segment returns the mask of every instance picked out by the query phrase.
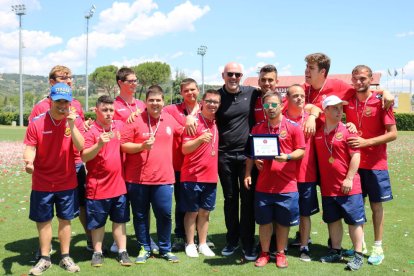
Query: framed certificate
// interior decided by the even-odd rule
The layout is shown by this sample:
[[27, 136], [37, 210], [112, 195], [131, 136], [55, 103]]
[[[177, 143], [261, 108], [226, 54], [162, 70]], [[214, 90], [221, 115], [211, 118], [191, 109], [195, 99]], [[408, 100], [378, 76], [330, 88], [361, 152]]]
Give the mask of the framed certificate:
[[253, 159], [272, 159], [276, 156], [280, 155], [279, 134], [251, 134], [249, 135], [251, 150], [251, 155]]

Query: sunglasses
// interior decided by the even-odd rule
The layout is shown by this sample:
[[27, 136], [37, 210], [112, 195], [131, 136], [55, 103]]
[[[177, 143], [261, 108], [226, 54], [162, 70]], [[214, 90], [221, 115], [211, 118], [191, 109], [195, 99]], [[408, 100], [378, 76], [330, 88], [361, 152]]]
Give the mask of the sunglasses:
[[242, 73], [228, 72], [227, 71], [227, 76], [230, 77], [236, 76], [234, 77], [239, 78], [243, 75]]
[[130, 84], [134, 84], [138, 83], [138, 80], [136, 79], [134, 80], [124, 80], [123, 82]]
[[275, 108], [278, 106], [278, 103], [269, 103], [271, 104], [267, 103], [264, 103], [263, 105], [264, 109]]

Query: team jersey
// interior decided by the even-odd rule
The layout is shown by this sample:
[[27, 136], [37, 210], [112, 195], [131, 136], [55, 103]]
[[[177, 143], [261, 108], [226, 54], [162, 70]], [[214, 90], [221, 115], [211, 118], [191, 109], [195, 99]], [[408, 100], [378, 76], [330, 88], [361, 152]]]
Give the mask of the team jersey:
[[[302, 159], [296, 161], [297, 163], [297, 179], [298, 183], [309, 182], [317, 182], [317, 165], [316, 156], [313, 137], [309, 136], [310, 137], [305, 137], [305, 145], [306, 143], [305, 154]], [[286, 117], [293, 121], [297, 123], [302, 130], [304, 124], [309, 117], [309, 113], [303, 111], [303, 116], [296, 118], [291, 118], [284, 112], [285, 117]]]
[[[297, 185], [296, 170], [297, 162], [293, 161], [285, 162], [279, 162], [274, 160], [264, 159], [263, 169], [259, 173], [255, 191], [275, 194], [278, 193], [282, 193], [297, 192]], [[303, 133], [298, 124], [283, 117], [280, 125], [275, 128], [269, 127], [267, 120], [255, 126], [252, 130], [252, 134], [279, 134], [280, 151], [287, 154], [291, 153], [297, 149], [305, 149], [305, 141]]]
[[[28, 123], [30, 124], [34, 117], [35, 117], [49, 110], [51, 106], [51, 100], [48, 96], [38, 102], [33, 108], [28, 118]], [[76, 111], [79, 116], [84, 120], [84, 115], [81, 103], [77, 100], [73, 98], [73, 99], [71, 103], [71, 109]]]
[[113, 119], [115, 120], [119, 120], [123, 122], [126, 122], [129, 117], [131, 113], [137, 111], [138, 109], [142, 112], [145, 110], [146, 106], [144, 102], [135, 98], [134, 101], [132, 104], [127, 103], [121, 96], [117, 96], [115, 99], [114, 104], [114, 108], [115, 110]]
[[184, 161], [181, 170], [181, 182], [194, 182], [217, 183], [218, 179], [218, 134], [217, 127], [214, 120], [212, 121], [202, 117], [201, 113], [197, 114], [198, 122], [197, 131], [195, 136], [190, 136], [184, 133], [182, 137], [184, 146], [184, 144], [197, 138], [206, 132], [210, 132], [213, 136], [209, 143], [203, 143], [193, 152], [184, 156]]
[[[103, 146], [95, 157], [86, 163], [86, 168], [88, 172], [86, 182], [86, 198], [95, 200], [112, 198], [126, 193], [126, 188], [125, 183], [122, 177], [122, 171], [120, 149], [120, 131], [124, 124], [122, 121], [114, 120], [109, 131], [113, 136], [110, 141]], [[92, 125], [88, 132], [84, 133], [85, 141], [84, 149], [88, 149], [97, 143], [101, 134], [106, 131], [95, 121]]]
[[254, 111], [255, 123], [258, 124], [266, 120], [266, 115], [263, 107], [262, 98], [263, 97], [259, 96], [256, 99], [254, 109]]
[[[171, 115], [180, 125], [184, 127], [186, 122], [186, 116], [189, 115], [184, 102], [182, 103], [169, 105], [163, 108], [163, 111]], [[173, 163], [174, 171], [179, 172], [177, 171], [181, 171], [181, 167], [183, 163], [184, 157], [181, 150], [182, 141], [182, 137], [176, 137], [176, 139], [174, 139], [173, 152]]]
[[[345, 112], [347, 121], [354, 123], [358, 130], [360, 136], [365, 139], [376, 137], [386, 133], [386, 125], [395, 125], [396, 123], [392, 107], [385, 111], [382, 107], [381, 97], [376, 92], [372, 92], [372, 95], [368, 98], [366, 102], [359, 102], [355, 94], [349, 101], [349, 105], [343, 107]], [[380, 145], [368, 147], [360, 148], [361, 156], [360, 168], [375, 170], [388, 170], [387, 159], [387, 144], [385, 143]]]
[[159, 120], [151, 117], [148, 124], [148, 113], [145, 111], [136, 118], [135, 122], [126, 125], [121, 132], [121, 145], [128, 142], [135, 143], [141, 143], [150, 138], [151, 133], [155, 133], [155, 141], [151, 150], [146, 150], [133, 154], [126, 154], [126, 161], [124, 165], [125, 177], [126, 182], [149, 185], [156, 185], [171, 184], [175, 182], [175, 177], [172, 162], [172, 150], [174, 137], [181, 135], [183, 128], [167, 112], [162, 112]]
[[339, 98], [343, 100], [347, 100], [352, 97], [355, 93], [355, 89], [350, 85], [346, 83], [341, 80], [335, 79], [326, 79], [325, 83], [321, 89], [315, 89], [310, 85], [306, 83], [303, 84], [303, 88], [305, 92], [305, 102], [315, 105], [322, 109], [322, 101], [327, 97], [331, 95], [335, 95], [339, 97]]
[[[354, 137], [357, 135], [349, 133], [349, 132], [343, 123], [339, 123], [337, 128], [333, 130], [327, 135], [325, 135], [323, 126], [316, 131], [314, 138], [320, 176], [321, 192], [322, 196], [341, 196], [352, 195], [361, 193], [361, 186], [359, 174], [356, 173], [353, 180], [353, 186], [349, 194], [344, 194], [341, 190], [342, 184], [347, 174], [349, 167], [352, 153], [358, 153], [359, 149], [353, 149], [348, 146], [347, 141], [348, 137]], [[332, 146], [332, 156], [330, 152]]]
[[[66, 118], [59, 121], [55, 121], [54, 125], [49, 112], [46, 112], [34, 118], [27, 128], [24, 140], [25, 145], [36, 147], [36, 153], [34, 161], [34, 170], [32, 176], [32, 190], [48, 192], [55, 192], [73, 189], [78, 185], [77, 181], [74, 157], [74, 144], [73, 146], [71, 131], [67, 122]], [[75, 124], [79, 131], [83, 134], [83, 122], [79, 117], [75, 120]]]

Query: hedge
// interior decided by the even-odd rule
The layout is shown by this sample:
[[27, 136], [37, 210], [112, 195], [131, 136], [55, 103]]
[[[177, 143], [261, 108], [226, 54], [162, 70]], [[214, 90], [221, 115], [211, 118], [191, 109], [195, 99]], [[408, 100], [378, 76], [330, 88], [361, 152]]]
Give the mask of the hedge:
[[[414, 131], [414, 113], [395, 113], [395, 117], [397, 122], [397, 126], [398, 130], [405, 131]], [[17, 125], [19, 122], [19, 113], [15, 112], [0, 112], [0, 125], [11, 125], [12, 121], [16, 121]], [[91, 118], [95, 120], [96, 116], [94, 112], [86, 112], [85, 114], [85, 118]], [[24, 125], [27, 126], [28, 124], [28, 118], [29, 114], [25, 114], [23, 115]]]

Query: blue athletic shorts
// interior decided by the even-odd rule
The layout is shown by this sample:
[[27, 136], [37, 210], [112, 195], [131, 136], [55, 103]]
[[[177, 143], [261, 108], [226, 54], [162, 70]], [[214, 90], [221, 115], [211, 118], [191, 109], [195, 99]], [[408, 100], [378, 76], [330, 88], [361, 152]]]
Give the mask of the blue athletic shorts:
[[300, 216], [308, 217], [315, 214], [319, 212], [319, 206], [316, 187], [317, 183], [315, 182], [301, 182], [297, 184], [298, 188], [299, 196], [299, 204]]
[[117, 223], [127, 223], [130, 219], [130, 212], [129, 203], [126, 195], [120, 195], [120, 196], [108, 199], [96, 200], [86, 199], [86, 207], [87, 229], [90, 230], [97, 229], [103, 227], [106, 223], [107, 219], [109, 215], [111, 221]]
[[30, 198], [30, 209], [29, 218], [36, 222], [46, 222], [50, 220], [54, 217], [54, 206], [56, 210], [56, 216], [61, 219], [66, 220], [71, 220], [79, 215], [79, 208], [77, 190], [76, 188], [74, 189], [56, 192], [48, 192], [34, 191], [32, 190]]
[[82, 163], [76, 163], [76, 169], [78, 188], [78, 198], [79, 206], [80, 206], [84, 207], [86, 204], [85, 198], [86, 190], [85, 185], [86, 187], [86, 172], [85, 165]]
[[362, 189], [364, 197], [369, 196], [370, 202], [384, 202], [389, 201], [393, 199], [390, 180], [389, 175], [387, 170], [377, 170], [359, 169], [358, 172], [360, 176]]
[[277, 223], [284, 226], [294, 226], [299, 224], [299, 193], [295, 192], [278, 194], [265, 193], [259, 192], [255, 192], [255, 219], [257, 224], [262, 225], [271, 223], [275, 221]]
[[197, 212], [200, 208], [205, 210], [210, 211], [214, 210], [216, 202], [216, 197], [217, 183], [210, 183], [188, 182], [182, 182], [180, 189], [180, 203], [182, 212]]
[[323, 220], [326, 223], [332, 223], [338, 220], [343, 218], [346, 224], [351, 225], [363, 225], [366, 221], [364, 205], [362, 193], [349, 196], [322, 196]]

